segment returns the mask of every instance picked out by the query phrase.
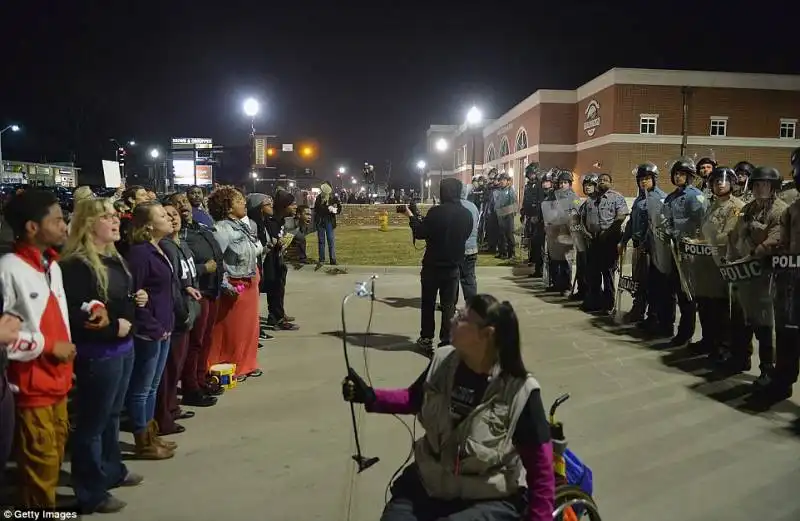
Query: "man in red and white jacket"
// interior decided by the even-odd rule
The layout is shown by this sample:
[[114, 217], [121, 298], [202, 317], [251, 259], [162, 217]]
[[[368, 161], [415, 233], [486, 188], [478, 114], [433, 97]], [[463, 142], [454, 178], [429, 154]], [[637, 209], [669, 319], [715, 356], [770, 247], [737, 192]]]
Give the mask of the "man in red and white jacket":
[[[9, 361], [8, 382], [16, 394], [16, 418], [15, 441], [22, 505], [31, 508], [54, 508], [56, 504], [56, 489], [68, 434], [67, 396], [72, 384], [72, 364], [76, 351], [71, 341], [66, 300], [55, 248], [65, 243], [67, 227], [54, 193], [38, 190], [28, 190], [11, 199], [5, 210], [7, 220], [15, 236], [14, 252], [0, 257], [0, 288], [4, 314], [17, 317], [20, 322], [17, 338], [5, 345]], [[92, 318], [100, 322], [103, 318], [101, 312]]]

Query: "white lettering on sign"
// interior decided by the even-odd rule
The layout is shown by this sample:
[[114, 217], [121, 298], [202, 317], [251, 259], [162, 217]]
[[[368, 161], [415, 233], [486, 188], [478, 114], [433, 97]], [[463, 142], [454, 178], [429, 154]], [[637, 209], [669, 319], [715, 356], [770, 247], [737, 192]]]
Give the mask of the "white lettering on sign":
[[193, 145], [202, 144], [213, 144], [213, 140], [210, 138], [172, 138], [172, 145], [179, 144], [189, 144]]
[[722, 277], [726, 282], [739, 282], [749, 280], [761, 276], [762, 272], [761, 260], [753, 260], [746, 262], [733, 264], [725, 266], [721, 266], [719, 270]]
[[601, 121], [599, 113], [600, 103], [593, 99], [589, 103], [585, 111], [585, 121], [583, 127], [588, 136], [591, 137], [595, 134], [596, 130], [600, 125]]
[[628, 276], [620, 276], [619, 281], [619, 285], [620, 289], [624, 290], [632, 294], [634, 294], [638, 291], [639, 283], [638, 281], [633, 280], [633, 278]]
[[511, 130], [514, 126], [510, 123], [500, 128], [496, 133], [498, 136], [502, 134], [504, 134]]
[[683, 253], [690, 255], [699, 256], [711, 256], [717, 254], [717, 248], [711, 245], [703, 244], [698, 244], [682, 242]]
[[800, 255], [774, 255], [771, 259], [771, 265], [772, 269], [796, 269], [800, 268]]
[[283, 144], [282, 147], [282, 151], [285, 152], [292, 152], [293, 150], [293, 144]]

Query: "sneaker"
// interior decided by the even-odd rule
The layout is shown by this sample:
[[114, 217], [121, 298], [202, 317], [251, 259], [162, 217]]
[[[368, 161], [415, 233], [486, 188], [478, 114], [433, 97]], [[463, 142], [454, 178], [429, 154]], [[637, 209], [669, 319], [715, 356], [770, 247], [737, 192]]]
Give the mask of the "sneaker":
[[144, 477], [141, 475], [131, 471], [128, 471], [123, 480], [119, 483], [118, 487], [132, 487], [140, 485], [144, 481]]
[[760, 364], [760, 374], [758, 378], [754, 381], [753, 385], [757, 387], [766, 388], [770, 386], [773, 380], [772, 375], [774, 371], [774, 366], [771, 364]]
[[284, 320], [279, 322], [276, 326], [276, 330], [281, 331], [295, 331], [299, 329], [299, 326], [296, 325], [290, 322]]
[[433, 339], [429, 338], [420, 337], [416, 342], [416, 347], [420, 353], [427, 357], [432, 358], [433, 354]]
[[125, 502], [113, 496], [110, 496], [100, 504], [95, 510], [95, 512], [100, 513], [115, 513], [120, 511], [124, 509], [127, 505]]
[[[266, 332], [269, 328], [265, 327], [260, 330], [259, 337], [260, 340], [269, 340], [273, 338], [275, 338], [274, 337]], [[275, 326], [269, 326], [270, 329], [273, 330], [275, 329]]]

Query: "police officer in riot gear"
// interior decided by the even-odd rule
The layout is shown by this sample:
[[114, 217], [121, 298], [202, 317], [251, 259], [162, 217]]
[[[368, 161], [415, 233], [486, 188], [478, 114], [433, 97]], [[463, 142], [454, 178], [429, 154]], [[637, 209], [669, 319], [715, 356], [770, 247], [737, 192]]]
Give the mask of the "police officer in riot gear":
[[697, 188], [699, 188], [703, 192], [705, 196], [710, 198], [712, 193], [712, 188], [709, 183], [709, 176], [717, 165], [717, 163], [712, 159], [707, 157], [703, 157], [696, 163], [697, 175], [695, 179]]
[[[546, 237], [548, 253], [548, 290], [563, 293], [571, 289], [571, 267], [569, 261], [565, 256], [573, 246], [562, 243], [564, 237], [571, 241], [569, 226], [565, 220], [564, 223], [551, 226], [546, 225]], [[545, 198], [544, 203], [548, 203], [559, 215], [559, 222], [568, 215], [571, 210], [577, 210], [580, 200], [572, 189], [573, 179], [572, 172], [554, 167], [549, 174], [548, 179], [554, 179], [555, 185]]]
[[470, 191], [468, 196], [468, 200], [474, 204], [478, 209], [480, 214], [483, 202], [485, 186], [485, 178], [481, 175], [477, 175], [472, 177], [472, 187]]
[[[760, 258], [779, 251], [781, 236], [781, 219], [788, 206], [776, 196], [782, 180], [779, 172], [771, 167], [757, 167], [749, 178], [752, 188], [753, 200], [745, 205], [741, 213], [741, 217], [729, 235], [727, 253], [730, 261], [748, 258]], [[774, 366], [774, 357], [772, 336], [773, 315], [769, 275], [749, 284], [736, 287], [737, 301], [744, 311], [746, 324], [741, 331], [737, 331], [733, 340], [737, 351], [752, 349], [751, 344], [754, 335], [759, 344], [760, 375], [756, 382], [757, 387], [767, 387], [771, 383]]]
[[497, 253], [497, 248], [499, 231], [498, 227], [497, 216], [494, 206], [494, 193], [498, 187], [497, 179], [499, 174], [496, 168], [492, 168], [488, 174], [488, 180], [484, 196], [482, 216], [486, 223], [484, 230], [485, 235], [484, 250], [490, 253]]
[[528, 265], [534, 267], [533, 277], [542, 277], [543, 260], [542, 249], [544, 241], [544, 225], [541, 210], [541, 202], [544, 196], [539, 177], [539, 163], [533, 161], [525, 169], [526, 184], [524, 188], [523, 200], [520, 218], [524, 226], [524, 230], [529, 243]]
[[[540, 212], [541, 210], [541, 202], [554, 199], [555, 183], [555, 178], [552, 169], [540, 174], [540, 185], [542, 198], [540, 204]], [[542, 247], [542, 268], [547, 270], [547, 283], [552, 286], [552, 278], [553, 274], [550, 257], [547, 246], [547, 238], [544, 220], [542, 215], [543, 242]], [[529, 275], [529, 277], [537, 277], [538, 273], [534, 272]], [[544, 272], [540, 275], [544, 278]]]
[[[708, 201], [699, 189], [694, 186], [693, 182], [696, 175], [696, 167], [691, 159], [681, 158], [672, 165], [669, 176], [676, 189], [665, 198], [664, 205], [665, 231], [675, 243], [679, 243], [681, 239], [695, 237], [699, 234], [700, 226], [708, 205]], [[688, 292], [677, 254], [669, 280], [670, 296], [676, 297], [681, 314], [677, 333], [672, 340], [672, 346], [686, 345], [693, 337], [696, 325], [696, 305]], [[675, 317], [674, 300], [671, 299], [658, 303], [667, 306], [662, 315], [674, 323]]]
[[[776, 403], [792, 396], [792, 387], [797, 382], [800, 371], [800, 302], [800, 271], [796, 270], [776, 274], [775, 322], [776, 362], [772, 381], [761, 393], [762, 399], [769, 403]], [[781, 251], [792, 256], [800, 256], [800, 200], [796, 199], [786, 210], [781, 219]], [[793, 151], [791, 157], [792, 177], [796, 184], [800, 182], [800, 147]]]
[[733, 195], [739, 198], [746, 203], [752, 199], [751, 192], [751, 188], [749, 183], [749, 179], [755, 169], [754, 165], [747, 161], [741, 161], [735, 165], [733, 169], [736, 174], [736, 182], [733, 188]]
[[[731, 372], [735, 373], [750, 369], [744, 366], [745, 359], [742, 352], [732, 353], [729, 359], [727, 350], [731, 347], [731, 329], [732, 321], [741, 324], [744, 320], [737, 306], [730, 310], [729, 289], [718, 270], [708, 269], [703, 264], [700, 276], [705, 279], [704, 286], [708, 289], [702, 297], [698, 296], [698, 313], [703, 334], [703, 339], [713, 360], [725, 363], [727, 369]], [[702, 229], [703, 243], [712, 247], [712, 255], [719, 259], [726, 258], [728, 236], [737, 224], [744, 203], [732, 195], [732, 190], [736, 180], [736, 174], [732, 169], [723, 166], [715, 168], [708, 177], [708, 184], [713, 193], [712, 202], [703, 220]], [[749, 366], [749, 356], [746, 360]]]
[[610, 312], [614, 307], [614, 274], [618, 259], [618, 247], [622, 234], [622, 226], [630, 212], [624, 197], [611, 189], [612, 177], [604, 173], [596, 176], [597, 184], [596, 190], [585, 203], [584, 216], [584, 226], [591, 238], [587, 251], [586, 278], [588, 285], [588, 292], [581, 309], [588, 312]]
[[498, 224], [498, 253], [496, 257], [502, 259], [512, 259], [515, 257], [514, 220], [517, 210], [517, 195], [511, 183], [511, 178], [507, 173], [503, 172], [497, 177], [498, 186], [494, 193], [494, 208]]
[[650, 291], [648, 274], [654, 269], [649, 256], [651, 243], [649, 217], [647, 209], [647, 200], [649, 196], [657, 197], [661, 200], [665, 199], [667, 194], [657, 186], [658, 174], [658, 169], [655, 164], [648, 162], [638, 166], [634, 172], [639, 192], [633, 204], [632, 209], [620, 242], [618, 253], [620, 257], [630, 241], [633, 245], [632, 268], [633, 279], [639, 283], [638, 290], [634, 296], [632, 309], [625, 316], [626, 322], [644, 322], [641, 327], [645, 329], [654, 329], [658, 327], [655, 311], [650, 304], [649, 296], [655, 297], [659, 293]]

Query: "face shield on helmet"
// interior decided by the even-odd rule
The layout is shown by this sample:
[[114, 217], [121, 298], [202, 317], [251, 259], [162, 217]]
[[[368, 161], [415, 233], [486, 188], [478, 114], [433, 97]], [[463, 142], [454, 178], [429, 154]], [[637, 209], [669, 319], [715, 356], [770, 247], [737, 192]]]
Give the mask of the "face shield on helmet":
[[753, 172], [749, 179], [753, 196], [757, 199], [770, 199], [780, 190], [782, 182], [782, 177], [779, 171], [772, 167], [757, 167]]
[[737, 183], [737, 178], [735, 172], [731, 169], [727, 167], [718, 167], [713, 170], [708, 179], [709, 180], [709, 184], [715, 196], [719, 197], [723, 197], [731, 193], [733, 184]]
[[681, 158], [671, 163], [670, 169], [670, 178], [673, 185], [680, 187], [691, 185], [693, 179], [696, 174], [696, 168], [694, 163], [691, 159], [685, 158]]
[[596, 193], [598, 189], [599, 181], [599, 177], [595, 174], [588, 174], [583, 177], [582, 182], [582, 186], [584, 194], [588, 197], [590, 197]]

